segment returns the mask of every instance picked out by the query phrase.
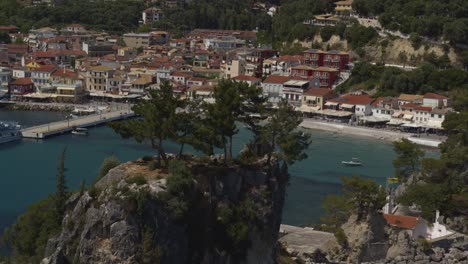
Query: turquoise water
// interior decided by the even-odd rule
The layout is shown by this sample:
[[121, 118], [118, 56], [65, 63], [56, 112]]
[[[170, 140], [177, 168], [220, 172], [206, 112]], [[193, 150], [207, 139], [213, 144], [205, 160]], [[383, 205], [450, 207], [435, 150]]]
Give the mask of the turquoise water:
[[[24, 211], [29, 204], [42, 198], [54, 191], [57, 160], [63, 148], [67, 147], [66, 163], [68, 184], [72, 188], [76, 189], [84, 178], [88, 183], [92, 182], [97, 173], [102, 160], [106, 157], [114, 154], [122, 161], [132, 160], [148, 154], [154, 153], [148, 146], [129, 140], [122, 139], [109, 128], [105, 126], [90, 129], [90, 135], [86, 137], [74, 136], [70, 134], [51, 138], [42, 141], [30, 140], [24, 140], [0, 145], [0, 230], [14, 222], [15, 218]], [[385, 178], [393, 173], [392, 162], [394, 155], [391, 145], [379, 141], [343, 136], [309, 130], [312, 134], [312, 143], [307, 152], [309, 156], [306, 160], [297, 163], [290, 168], [292, 175], [283, 216], [283, 223], [298, 225], [310, 225], [318, 222], [321, 211], [320, 202], [328, 194], [339, 193], [341, 176], [359, 175], [373, 179], [381, 184], [385, 184]], [[0, 120], [8, 119], [17, 121], [26, 126], [62, 119], [64, 115], [60, 113], [28, 112], [12, 112], [0, 109]], [[353, 157], [360, 158], [365, 165], [361, 167], [345, 167], [341, 165], [341, 160], [348, 160]], [[248, 133], [243, 129], [235, 139], [236, 152], [248, 138]], [[168, 143], [166, 151], [177, 151], [177, 145]]]

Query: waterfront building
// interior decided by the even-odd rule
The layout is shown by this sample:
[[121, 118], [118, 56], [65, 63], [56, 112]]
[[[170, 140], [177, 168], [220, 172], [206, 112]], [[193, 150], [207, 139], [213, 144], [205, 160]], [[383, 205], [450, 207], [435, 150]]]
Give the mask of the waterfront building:
[[402, 105], [411, 103], [418, 104], [422, 104], [423, 102], [423, 96], [421, 95], [406, 94], [402, 93], [398, 98], [398, 105]]
[[451, 106], [451, 102], [449, 98], [445, 96], [439, 94], [433, 93], [425, 93], [423, 97], [423, 103], [421, 103], [425, 106], [428, 106], [434, 108], [444, 108], [449, 107]]
[[13, 74], [12, 73], [12, 69], [11, 69], [7, 67], [0, 67], [0, 88], [7, 87], [10, 82], [12, 79]]
[[86, 84], [87, 92], [88, 90], [91, 94], [96, 93], [102, 93], [111, 92], [111, 89], [109, 83], [111, 77], [112, 79], [114, 72], [115, 71], [111, 68], [104, 66], [99, 66], [92, 67], [87, 71], [86, 80]]
[[57, 66], [54, 64], [48, 64], [46, 65], [40, 65], [40, 67], [32, 69], [31, 72], [31, 77], [34, 84], [38, 93], [50, 93], [53, 88], [51, 85], [51, 74], [57, 70]]
[[358, 117], [362, 117], [370, 115], [372, 112], [372, 108], [371, 103], [375, 100], [367, 95], [356, 95], [350, 94], [346, 95], [334, 99], [330, 99], [325, 105], [328, 109], [333, 109], [331, 110], [350, 112], [348, 113], [354, 114]]
[[323, 109], [324, 105], [328, 99], [336, 98], [336, 94], [333, 90], [325, 88], [318, 88], [314, 87], [308, 89], [303, 92], [302, 98], [302, 102], [300, 108], [300, 112], [311, 113], [317, 112]]
[[268, 102], [273, 103], [277, 103], [284, 97], [283, 95], [283, 91], [284, 83], [286, 83], [290, 78], [289, 76], [273, 75], [269, 75], [262, 83], [262, 92], [264, 96], [268, 98]]
[[84, 88], [83, 79], [79, 77], [77, 73], [72, 70], [67, 69], [63, 68], [58, 70], [51, 74], [52, 85], [56, 90], [56, 101], [63, 102], [69, 102], [78, 103], [83, 101], [85, 96], [85, 92]]
[[34, 84], [31, 78], [20, 78], [13, 81], [9, 84], [9, 91], [11, 99], [14, 100], [21, 99], [24, 95], [32, 93], [35, 91]]

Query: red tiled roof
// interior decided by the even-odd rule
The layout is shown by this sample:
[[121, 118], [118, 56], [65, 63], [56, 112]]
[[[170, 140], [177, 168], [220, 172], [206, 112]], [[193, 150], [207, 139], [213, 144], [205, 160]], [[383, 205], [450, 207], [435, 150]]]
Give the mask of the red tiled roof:
[[416, 217], [400, 215], [396, 215], [384, 214], [383, 216], [389, 225], [394, 226], [401, 228], [407, 229], [411, 229], [415, 227], [421, 219]]
[[409, 103], [401, 105], [401, 108], [412, 108], [414, 109], [421, 106], [420, 104], [414, 103]]
[[265, 83], [271, 83], [282, 84], [288, 81], [289, 80], [289, 76], [271, 75], [270, 75], [262, 82]]
[[237, 76], [231, 79], [234, 79], [232, 80], [245, 81], [257, 81], [261, 79], [252, 76], [240, 75], [238, 76]]
[[315, 71], [328, 72], [338, 72], [338, 70], [334, 68], [328, 67], [319, 67], [314, 69]]
[[431, 99], [446, 99], [448, 98], [444, 96], [439, 94], [433, 93], [426, 93], [424, 96], [424, 98]]
[[302, 56], [298, 55], [282, 55], [284, 56], [280, 56], [276, 58], [274, 58], [274, 60], [279, 61], [289, 61], [287, 62], [295, 61], [299, 61], [299, 63], [302, 59]]
[[188, 80], [194, 82], [203, 82], [207, 80], [206, 78], [196, 77], [192, 77]]
[[49, 65], [42, 65], [38, 68], [37, 69], [33, 69], [32, 71], [39, 72], [52, 72], [56, 69], [56, 65], [52, 64], [47, 64]]
[[378, 106], [382, 103], [385, 103], [390, 104], [397, 100], [396, 98], [392, 97], [379, 97], [371, 104], [374, 106]]
[[189, 78], [193, 75], [189, 72], [185, 71], [178, 71], [173, 73], [172, 72], [171, 76], [177, 76]]
[[33, 84], [32, 79], [28, 77], [29, 78], [21, 78], [17, 79], [10, 83], [10, 84], [17, 85], [26, 85]]
[[304, 95], [319, 96], [323, 96], [329, 94], [334, 92], [330, 89], [324, 88], [310, 88], [304, 92]]
[[414, 110], [423, 111], [430, 112], [434, 109], [432, 107], [422, 106], [417, 106], [419, 107], [415, 107]]
[[325, 52], [321, 50], [315, 49], [310, 49], [303, 52], [306, 53], [320, 53], [324, 54]]
[[51, 74], [51, 76], [55, 77], [72, 78], [78, 78], [78, 74], [73, 71], [68, 69], [60, 69]]

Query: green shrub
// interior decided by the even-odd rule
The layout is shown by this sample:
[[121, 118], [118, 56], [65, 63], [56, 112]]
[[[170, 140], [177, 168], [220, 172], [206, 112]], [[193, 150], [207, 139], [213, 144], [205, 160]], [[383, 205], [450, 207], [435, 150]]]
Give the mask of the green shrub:
[[148, 169], [151, 171], [153, 171], [157, 169], [159, 167], [157, 162], [155, 161], [150, 161], [148, 165]]
[[147, 180], [146, 179], [143, 175], [139, 174], [138, 175], [130, 176], [125, 179], [125, 181], [129, 184], [135, 184], [139, 186], [146, 184], [147, 184]]
[[11, 248], [13, 254], [12, 263], [39, 263], [43, 257], [45, 249], [48, 239], [59, 232], [62, 224], [56, 222], [54, 207], [54, 197], [52, 196], [31, 205], [24, 214], [20, 215], [14, 225], [10, 228], [6, 229], [1, 241]]
[[95, 183], [97, 182], [105, 176], [111, 169], [116, 167], [122, 163], [117, 159], [117, 157], [113, 155], [104, 159], [99, 170], [98, 176], [96, 178], [94, 182]]
[[334, 233], [335, 238], [336, 238], [338, 243], [343, 247], [347, 247], [348, 245], [348, 243], [346, 235], [344, 232], [344, 230], [340, 227], [339, 229], [338, 227]]
[[99, 197], [101, 190], [93, 185], [89, 190], [88, 193], [93, 199], [97, 199]]
[[142, 159], [144, 162], [148, 162], [153, 161], [153, 157], [148, 155], [144, 156], [143, 155]]

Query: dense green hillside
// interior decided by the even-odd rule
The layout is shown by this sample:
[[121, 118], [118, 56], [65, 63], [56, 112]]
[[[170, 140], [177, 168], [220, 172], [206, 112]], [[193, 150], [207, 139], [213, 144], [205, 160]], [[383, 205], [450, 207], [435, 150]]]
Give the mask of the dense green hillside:
[[386, 0], [355, 0], [353, 5], [359, 14], [367, 16], [379, 16], [379, 20], [385, 28], [393, 30], [400, 30], [405, 33], [410, 33], [414, 32], [427, 37], [435, 38], [444, 37], [454, 43], [468, 43], [468, 1], [464, 0], [408, 0], [404, 1]]
[[122, 0], [112, 1], [70, 0], [65, 0], [62, 4], [55, 7], [45, 5], [33, 6], [25, 6], [21, 5], [14, 0], [0, 0], [0, 25], [11, 24], [18, 26], [24, 33], [33, 27], [37, 28], [45, 26], [58, 26], [70, 23], [81, 23], [85, 25], [89, 25], [92, 29], [101, 30], [106, 30], [110, 32], [121, 32], [138, 27], [138, 22], [141, 18], [141, 11], [145, 8], [141, 1]]

